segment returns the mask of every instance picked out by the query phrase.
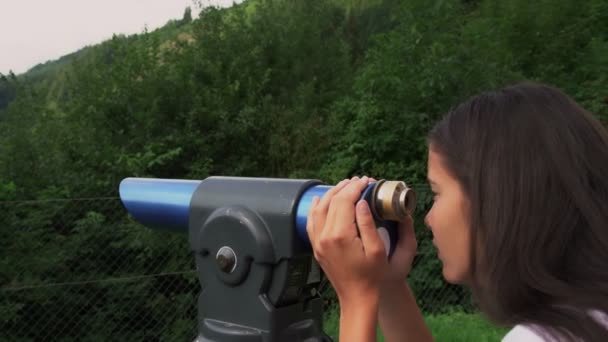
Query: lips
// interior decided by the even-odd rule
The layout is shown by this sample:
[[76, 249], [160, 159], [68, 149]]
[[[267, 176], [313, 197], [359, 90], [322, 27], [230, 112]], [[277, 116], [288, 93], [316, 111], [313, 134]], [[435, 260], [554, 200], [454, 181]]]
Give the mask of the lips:
[[441, 256], [440, 251], [434, 238], [432, 241], [432, 243], [436, 249], [437, 251], [437, 256], [440, 260], [441, 258]]

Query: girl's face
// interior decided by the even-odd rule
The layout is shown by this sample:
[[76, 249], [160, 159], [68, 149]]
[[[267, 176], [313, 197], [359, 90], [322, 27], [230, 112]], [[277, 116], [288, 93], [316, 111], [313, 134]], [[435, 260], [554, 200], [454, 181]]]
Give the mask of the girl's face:
[[425, 219], [425, 223], [433, 234], [433, 244], [438, 248], [438, 257], [443, 265], [443, 275], [447, 282], [461, 284], [467, 282], [470, 274], [470, 221], [467, 214], [469, 206], [468, 201], [456, 179], [445, 169], [440, 155], [430, 148], [428, 156], [428, 179], [434, 195], [433, 205]]

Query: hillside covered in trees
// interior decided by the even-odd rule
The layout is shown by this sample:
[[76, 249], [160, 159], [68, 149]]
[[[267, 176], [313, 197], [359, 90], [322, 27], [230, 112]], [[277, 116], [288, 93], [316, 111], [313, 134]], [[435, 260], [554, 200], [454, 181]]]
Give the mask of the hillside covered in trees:
[[173, 21], [163, 29], [127, 37], [121, 36], [84, 50], [81, 58], [63, 58], [43, 76], [34, 69], [21, 80], [4, 74], [0, 86], [7, 95], [3, 97], [0, 184], [14, 188], [11, 199], [34, 199], [43, 196], [74, 197], [115, 191], [116, 182], [126, 176], [144, 176], [201, 178], [211, 174], [286, 177], [320, 177], [330, 182], [349, 175], [365, 173], [423, 183], [426, 128], [458, 101], [485, 89], [525, 79], [547, 82], [562, 88], [599, 116], [607, 116], [608, 8], [604, 1], [483, 1], [363, 1], [351, 6], [337, 1], [250, 1], [228, 9], [207, 8], [195, 22]]
[[[0, 224], [0, 287], [55, 281], [56, 268], [81, 262], [102, 263], [92, 256], [127, 250], [144, 275], [146, 263], [160, 263], [158, 255], [172, 253], [153, 237], [142, 238], [125, 232], [124, 226], [139, 232], [117, 205], [64, 217], [72, 202], [54, 202], [52, 209], [22, 204], [31, 201], [117, 196], [118, 184], [124, 177], [147, 177], [201, 179], [211, 175], [316, 178], [331, 183], [357, 174], [408, 181], [419, 191], [419, 215], [423, 215], [431, 202], [426, 190], [426, 134], [435, 121], [458, 102], [481, 91], [523, 80], [536, 80], [560, 87], [608, 124], [608, 2], [601, 0], [576, 1], [572, 0], [407, 0], [348, 1], [250, 0], [227, 9], [206, 8], [197, 17], [172, 21], [162, 29], [130, 36], [118, 36], [22, 75], [0, 75]], [[20, 321], [27, 325], [27, 309], [41, 299], [34, 294], [0, 302], [0, 330], [10, 334]], [[415, 289], [444, 290], [437, 261], [419, 260], [411, 280]], [[426, 311], [468, 309], [462, 290], [453, 290], [449, 296], [421, 303]], [[421, 252], [431, 249], [420, 217], [417, 221]], [[34, 268], [18, 265], [44, 246]], [[184, 287], [172, 295], [175, 302], [191, 300], [196, 292], [185, 294]], [[68, 307], [80, 305], [66, 299], [69, 294], [57, 294], [52, 299]], [[161, 294], [156, 286], [143, 289], [152, 299]], [[180, 281], [195, 285], [196, 278], [183, 276]], [[110, 329], [114, 318], [105, 317], [104, 329]], [[114, 274], [109, 270], [98, 270], [100, 277]], [[437, 278], [432, 284], [421, 282], [430, 276]], [[184, 249], [173, 258], [189, 257]], [[78, 242], [64, 243], [76, 233]], [[84, 316], [89, 308], [73, 309]], [[86, 272], [76, 266], [71, 272]], [[148, 307], [143, 297], [138, 305]], [[161, 267], [174, 259], [163, 259]]]

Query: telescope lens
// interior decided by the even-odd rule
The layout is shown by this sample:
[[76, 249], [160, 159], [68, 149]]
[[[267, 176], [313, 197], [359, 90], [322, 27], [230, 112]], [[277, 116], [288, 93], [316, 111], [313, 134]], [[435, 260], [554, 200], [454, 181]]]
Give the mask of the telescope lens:
[[373, 206], [376, 210], [377, 215], [383, 220], [402, 221], [415, 212], [416, 200], [415, 192], [411, 189], [402, 181], [388, 181], [380, 180], [376, 186]]
[[406, 188], [400, 193], [399, 200], [399, 206], [400, 208], [404, 208], [406, 216], [407, 215], [413, 215], [416, 205], [416, 195], [414, 191], [406, 186]]

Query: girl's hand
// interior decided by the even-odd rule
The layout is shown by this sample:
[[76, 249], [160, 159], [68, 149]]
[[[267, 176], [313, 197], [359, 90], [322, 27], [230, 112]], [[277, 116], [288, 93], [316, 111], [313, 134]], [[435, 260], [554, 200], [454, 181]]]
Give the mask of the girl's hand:
[[[398, 223], [398, 241], [393, 254], [389, 261], [389, 269], [382, 286], [391, 288], [395, 285], [401, 285], [408, 275], [412, 267], [412, 263], [417, 251], [417, 240], [416, 240], [412, 217], [408, 216], [406, 220]], [[370, 182], [376, 182], [375, 178], [369, 178]]]
[[314, 198], [308, 214], [307, 225], [307, 232], [316, 258], [336, 291], [341, 307], [347, 305], [352, 307], [371, 305], [377, 305], [381, 286], [388, 276], [389, 265], [383, 243], [378, 233], [368, 203], [359, 199], [363, 190], [368, 184], [369, 178], [365, 177], [361, 178], [356, 177], [352, 179], [343, 181], [326, 193], [320, 201], [318, 197]]
[[398, 241], [394, 252], [389, 261], [389, 269], [383, 282], [383, 286], [391, 286], [397, 283], [402, 284], [405, 280], [411, 270], [413, 260], [416, 254], [417, 246], [417, 242], [414, 231], [413, 220], [409, 215], [406, 221], [399, 222], [398, 229]]

